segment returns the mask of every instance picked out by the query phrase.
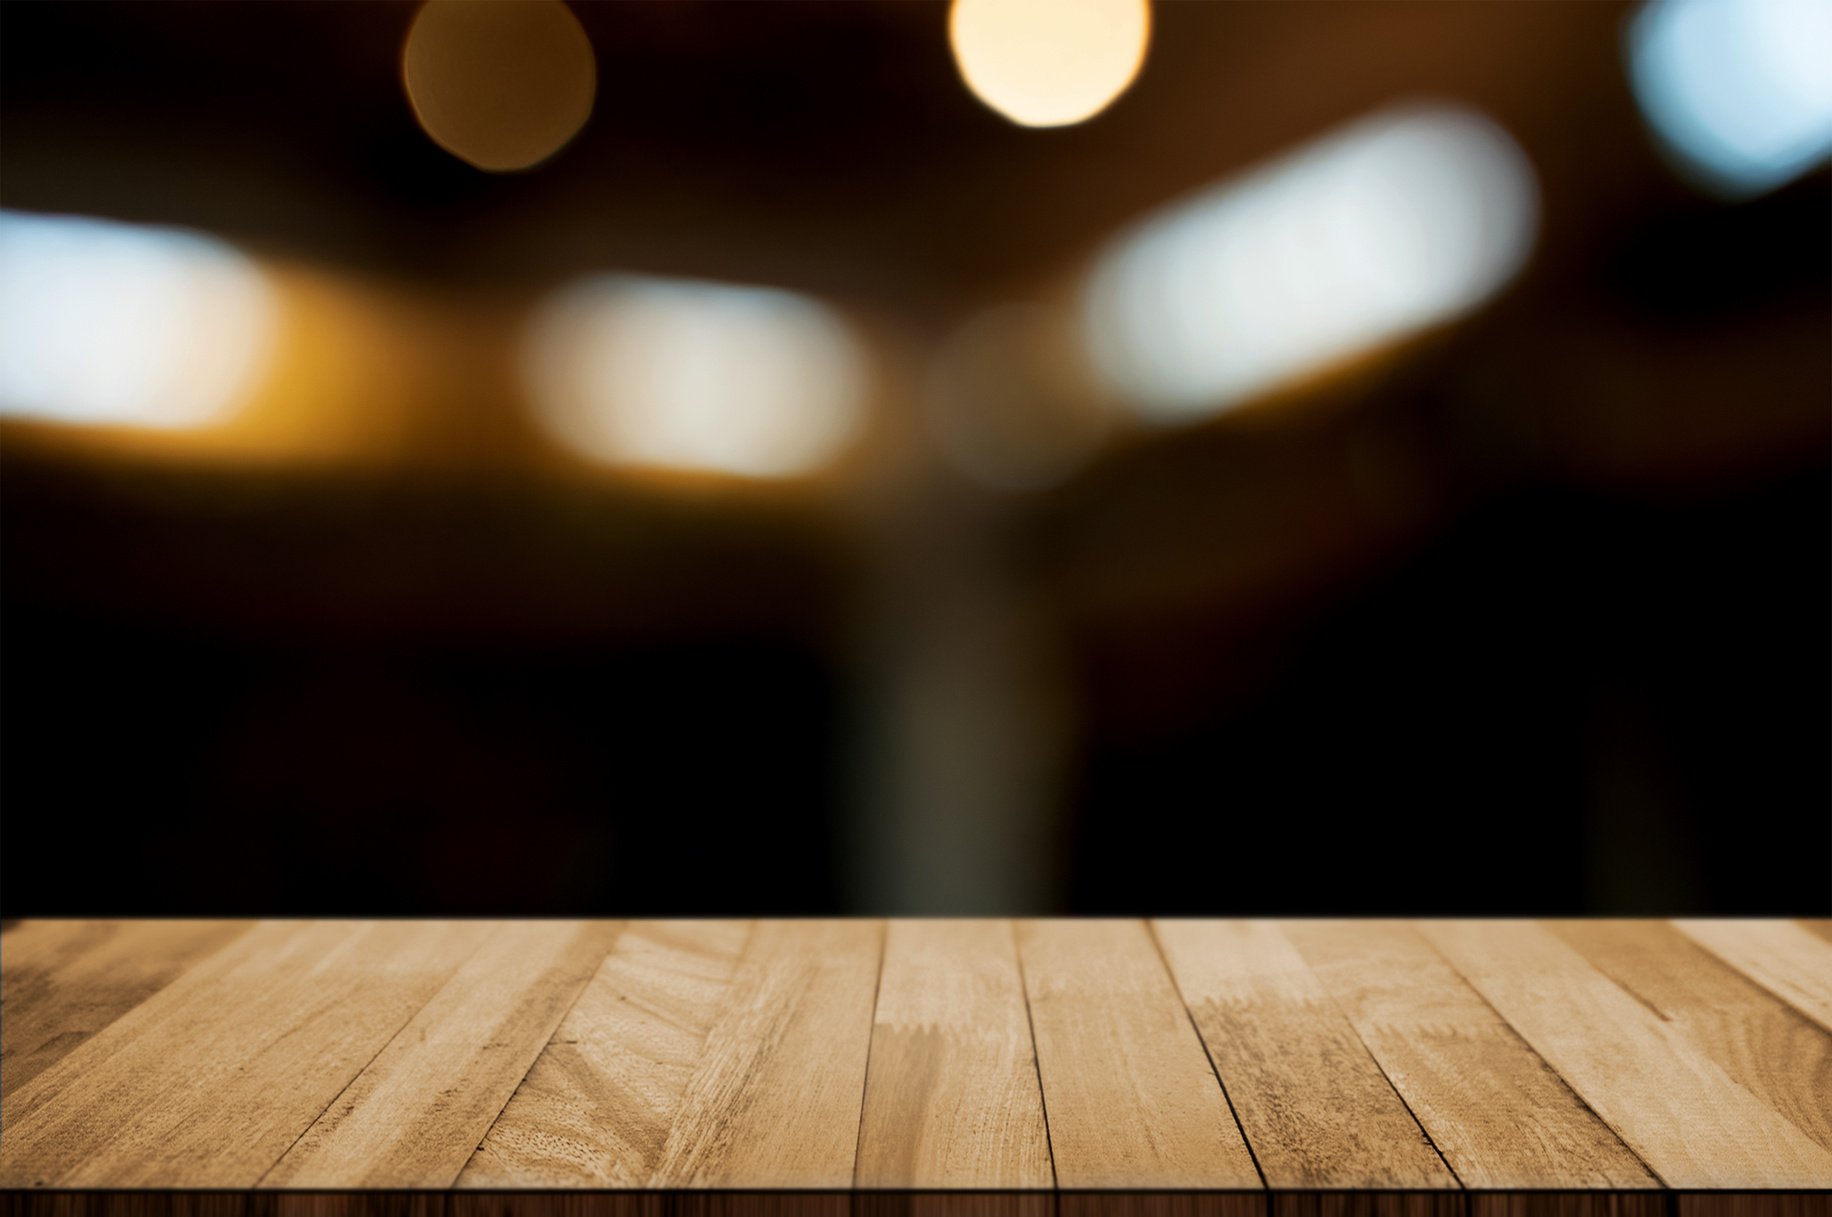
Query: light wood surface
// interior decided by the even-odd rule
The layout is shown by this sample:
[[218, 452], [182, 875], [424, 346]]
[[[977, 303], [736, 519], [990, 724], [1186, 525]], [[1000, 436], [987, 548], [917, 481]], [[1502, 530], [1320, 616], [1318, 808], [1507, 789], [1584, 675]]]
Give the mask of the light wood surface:
[[1827, 1186], [1832, 1179], [1832, 1155], [1716, 1064], [1695, 1040], [1621, 987], [1542, 925], [1500, 921], [1443, 923], [1423, 926], [1424, 934], [1519, 1033], [1668, 1185], [1680, 1188], [1793, 1188]]
[[479, 946], [490, 927], [477, 923], [330, 923], [261, 925], [195, 966], [14, 1092], [0, 1096], [0, 1186], [125, 1187], [158, 1186], [253, 1187]]
[[318, 1118], [262, 1181], [276, 1187], [444, 1187], [455, 1180], [608, 950], [618, 928], [616, 923], [532, 922], [501, 925]]
[[1832, 1144], [1832, 1038], [1772, 994], [1683, 937], [1673, 927], [1657, 922], [1580, 921], [1551, 923], [1551, 928], [1598, 968], [1670, 1024], [1678, 1026], [1692, 1042], [1730, 1076], [1828, 1150]]
[[710, 1030], [650, 1179], [650, 1187], [846, 1188], [852, 1184], [884, 930], [876, 921], [758, 922], [733, 981], [726, 1005]]
[[1710, 921], [1686, 919], [1674, 922], [1679, 930], [1826, 1029], [1832, 1032], [1832, 944], [1797, 922], [1771, 920], [1751, 921]]
[[1026, 999], [1012, 926], [1001, 921], [902, 921], [889, 924], [874, 1023], [855, 1178], [862, 1188], [1049, 1189], [1054, 1180]]
[[1025, 921], [1018, 928], [1019, 957], [1024, 971], [1056, 1175], [1063, 1188], [1251, 1188], [1261, 1181], [1198, 1038], [1146, 926], [1138, 921]]
[[192, 963], [213, 952], [253, 923], [232, 921], [51, 921], [30, 923], [5, 935], [0, 961], [0, 1008], [5, 1014], [4, 1051], [0, 1055], [0, 1094], [11, 1093], [167, 984]]
[[1652, 1188], [1659, 1186], [1639, 1160], [1427, 941], [1404, 923], [1365, 921], [1283, 922], [1282, 927], [1461, 1181], [1477, 1189]]
[[722, 1010], [752, 929], [748, 922], [716, 921], [631, 922], [458, 1178], [462, 1187], [645, 1187], [650, 1181], [682, 1097], [699, 1064], [707, 1035]]
[[1457, 1180], [1346, 1018], [1281, 930], [1267, 921], [1160, 921], [1155, 928], [1181, 995], [1190, 1010], [1268, 1185], [1277, 1188], [1455, 1188]]
[[[454, 1186], [479, 1217], [511, 1213], [518, 1189], [619, 1189], [645, 1217], [656, 1193], [705, 1196], [693, 1213], [910, 1217], [1265, 1214], [1587, 1214], [1700, 1213], [1749, 1193], [1816, 1198], [1832, 1185], [1832, 1034], [1822, 1017], [1832, 975], [1826, 925], [1794, 922], [946, 921], [30, 922], [0, 933], [0, 1186], [80, 1201], [105, 1189], [276, 1189], [305, 1203], [319, 1189], [411, 1198]], [[235, 1192], [195, 1191], [203, 1210], [239, 1211]]]

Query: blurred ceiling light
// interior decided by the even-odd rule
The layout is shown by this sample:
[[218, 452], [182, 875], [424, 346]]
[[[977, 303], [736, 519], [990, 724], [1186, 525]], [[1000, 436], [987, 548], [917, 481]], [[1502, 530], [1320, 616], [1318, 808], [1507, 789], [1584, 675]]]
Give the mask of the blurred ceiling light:
[[554, 439], [589, 458], [616, 464], [726, 473], [760, 478], [787, 477], [811, 472], [832, 460], [861, 427], [867, 378], [866, 361], [851, 331], [827, 307], [791, 292], [688, 280], [607, 274], [565, 289], [539, 312], [527, 339], [524, 365], [537, 417]]
[[1628, 28], [1627, 48], [1631, 78], [1643, 112], [1662, 141], [1689, 174], [1723, 196], [1740, 197], [1761, 193], [1798, 177], [1832, 153], [1832, 4], [1825, 0], [1653, 0], [1638, 12]]
[[577, 133], [590, 115], [597, 85], [593, 50], [578, 20], [561, 0], [427, 0], [414, 19], [403, 52], [403, 77], [408, 96], [422, 127], [441, 147], [478, 168], [498, 172], [529, 168], [553, 155]]
[[1000, 490], [1035, 490], [1064, 480], [1085, 462], [1107, 429], [1108, 419], [1088, 389], [1085, 366], [1071, 325], [1062, 324], [1061, 311], [1037, 305], [1004, 305], [977, 315], [951, 334], [940, 350], [925, 397], [926, 414], [942, 454], [952, 466], [978, 483]]
[[953, 0], [949, 22], [951, 44], [962, 76], [979, 100], [1019, 125], [1052, 128], [1082, 122], [1103, 110], [1132, 84], [1145, 57], [1151, 26], [1148, 0]]
[[1464, 108], [1416, 105], [1381, 111], [1159, 213], [1118, 239], [1097, 263], [1086, 286], [1083, 320], [1098, 368], [1141, 414], [1162, 421], [1209, 415], [1471, 309], [1514, 275], [1529, 250], [1537, 226], [1537, 188], [1530, 166], [1516, 144], [1491, 121]]
[[217, 421], [245, 400], [271, 352], [275, 317], [273, 294], [261, 273], [235, 249], [199, 234], [82, 218], [0, 212], [0, 414], [68, 423], [179, 429]]

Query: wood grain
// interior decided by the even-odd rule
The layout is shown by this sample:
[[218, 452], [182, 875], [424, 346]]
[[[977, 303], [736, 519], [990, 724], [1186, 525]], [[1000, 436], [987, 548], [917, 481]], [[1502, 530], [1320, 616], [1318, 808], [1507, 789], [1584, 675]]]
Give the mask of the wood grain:
[[239, 937], [43, 1071], [7, 1098], [5, 1138], [0, 1138], [0, 1186], [251, 1187], [480, 945], [489, 927], [463, 922], [266, 923]]
[[1474, 987], [1668, 1185], [1680, 1188], [1822, 1187], [1832, 1185], [1832, 1155], [1730, 1077], [1682, 1032], [1630, 995], [1542, 925], [1524, 922], [1419, 922], [1421, 931]]
[[1674, 921], [1677, 929], [1827, 1030], [1832, 1032], [1832, 944], [1797, 922], [1776, 920], [1681, 920]]
[[1353, 1029], [1281, 929], [1269, 922], [1237, 920], [1166, 920], [1153, 923], [1170, 970], [1195, 1021], [1269, 1188], [1455, 1188], [1458, 1182]]
[[1026, 1001], [1012, 925], [1007, 921], [896, 921], [889, 925], [875, 1015], [855, 1178], [859, 1186], [871, 1188], [1049, 1189], [1054, 1182]]
[[1378, 1191], [1287, 1191], [1273, 1191], [1271, 1209], [1272, 1217], [1466, 1217], [1467, 1203], [1465, 1196], [1456, 1192]]
[[1727, 1074], [1827, 1149], [1832, 1149], [1832, 1036], [1666, 923], [1650, 921], [1575, 921], [1547, 923], [1551, 929], [1605, 974], [1682, 1032]]
[[1469, 1197], [1470, 1207], [1469, 1217], [1670, 1217], [1671, 1194], [1664, 1191], [1591, 1191], [1472, 1192]]
[[0, 969], [0, 1007], [5, 1010], [4, 1038], [0, 1043], [0, 1095], [8, 1095], [174, 979], [180, 973], [252, 926], [248, 921], [53, 921], [27, 922], [8, 931], [4, 942], [4, 969]]
[[396, 1211], [440, 1217], [1412, 1217], [1655, 1217], [1814, 1209], [1832, 1190], [1832, 1032], [1811, 1016], [1824, 1001], [1831, 947], [1820, 922], [873, 921], [665, 922], [331, 922], [46, 922], [9, 925], [0, 952], [0, 1190], [0, 1200], [40, 1196], [48, 1217], [118, 1211], [125, 1217], [374, 1217]]
[[652, 1177], [682, 1097], [700, 1063], [708, 1032], [724, 1010], [752, 924], [744, 921], [630, 922], [457, 1180], [459, 1187], [643, 1187]]
[[1461, 1180], [1472, 1189], [1653, 1189], [1659, 1186], [1634, 1155], [1427, 942], [1405, 923], [1368, 921], [1305, 921], [1280, 924]]
[[732, 985], [731, 1001], [708, 1033], [700, 1062], [687, 1087], [650, 1179], [651, 1187], [848, 1188], [852, 1182], [884, 928], [879, 921], [759, 922], [752, 935]]
[[1267, 1217], [1269, 1197], [1262, 1187], [1254, 1190], [1169, 1192], [1161, 1191], [1062, 1191], [1057, 1194], [1057, 1217]]
[[1205, 1054], [1147, 928], [1141, 921], [1025, 921], [1018, 924], [1019, 955], [1029, 1000], [1051, 1146], [1058, 1180], [1063, 1188], [1254, 1188], [1262, 1183]]
[[1832, 1217], [1832, 1193], [1821, 1191], [1813, 1193], [1724, 1193], [1720, 1192], [1682, 1193], [1675, 1196], [1674, 1217]]
[[1050, 1190], [1006, 1191], [951, 1190], [866, 1190], [854, 1192], [850, 1217], [1056, 1217], [1057, 1198]]
[[437, 1188], [452, 1184], [613, 942], [620, 923], [528, 921], [497, 925], [479, 948], [308, 1129], [261, 1182], [268, 1187], [326, 1187]]
[[[163, 1189], [119, 1191], [37, 1191], [0, 1193], [0, 1217], [447, 1217], [445, 1198], [439, 1194], [377, 1191], [318, 1193], [174, 1190]], [[537, 1208], [510, 1205], [502, 1213], [518, 1210], [527, 1217], [548, 1217]]]

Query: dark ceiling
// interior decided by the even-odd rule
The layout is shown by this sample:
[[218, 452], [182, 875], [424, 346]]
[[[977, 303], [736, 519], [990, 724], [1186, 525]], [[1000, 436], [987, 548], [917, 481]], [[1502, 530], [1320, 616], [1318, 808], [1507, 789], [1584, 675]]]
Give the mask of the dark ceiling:
[[448, 282], [517, 282], [609, 265], [796, 285], [905, 311], [945, 313], [1058, 272], [1129, 216], [1390, 100], [1438, 94], [1487, 109], [1526, 144], [1550, 195], [1584, 193], [1555, 212], [1571, 236], [1670, 186], [1645, 141], [1619, 68], [1619, 4], [1161, 3], [1143, 75], [1109, 112], [1079, 127], [1039, 131], [1012, 126], [969, 96], [950, 61], [943, 3], [865, 1], [574, 3], [598, 56], [600, 91], [584, 133], [549, 162], [527, 173], [491, 176], [450, 157], [418, 130], [399, 83], [399, 55], [414, 3], [141, 3], [6, 5], [0, 83], [6, 206], [193, 224], [271, 249]]

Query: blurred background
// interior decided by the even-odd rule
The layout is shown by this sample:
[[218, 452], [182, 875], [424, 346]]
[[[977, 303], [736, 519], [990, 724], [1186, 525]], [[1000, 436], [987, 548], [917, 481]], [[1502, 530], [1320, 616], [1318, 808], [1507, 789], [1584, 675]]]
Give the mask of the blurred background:
[[0, 890], [7, 913], [1823, 913], [1832, 907], [1832, 72], [1832, 7], [1815, 0], [1524, 3], [800, 2], [89, 3], [7, 4], [0, 25]]

